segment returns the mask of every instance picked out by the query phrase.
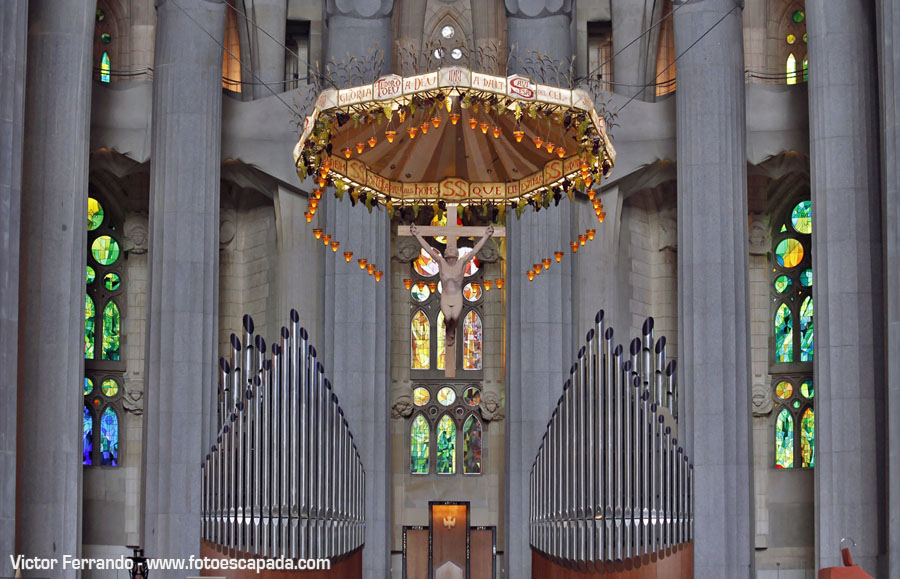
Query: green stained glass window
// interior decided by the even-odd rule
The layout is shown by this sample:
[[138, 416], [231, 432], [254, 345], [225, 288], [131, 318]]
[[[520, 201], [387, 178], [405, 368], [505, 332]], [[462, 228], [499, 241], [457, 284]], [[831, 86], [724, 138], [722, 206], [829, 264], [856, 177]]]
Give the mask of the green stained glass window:
[[793, 387], [790, 382], [782, 381], [777, 384], [776, 389], [776, 395], [782, 399], [786, 399], [790, 398], [793, 392]]
[[100, 424], [101, 434], [100, 444], [101, 456], [101, 465], [106, 466], [118, 466], [119, 429], [118, 424], [118, 417], [114, 409], [108, 406], [101, 416]]
[[92, 197], [89, 197], [88, 201], [87, 224], [88, 231], [92, 231], [98, 228], [102, 224], [104, 216], [104, 211], [100, 203]]
[[812, 229], [811, 202], [809, 200], [798, 203], [794, 208], [791, 215], [791, 222], [794, 229], [798, 232], [804, 234], [810, 234]]
[[774, 322], [775, 340], [775, 354], [776, 362], [793, 362], [793, 326], [791, 313], [787, 304], [781, 304], [777, 309]]
[[430, 400], [430, 396], [429, 392], [426, 388], [422, 387], [416, 387], [413, 392], [413, 401], [416, 406], [424, 406]]
[[445, 319], [442, 310], [438, 315], [436, 328], [437, 336], [437, 357], [438, 361], [437, 365], [437, 369], [444, 370], [446, 366], [446, 336]]
[[95, 275], [95, 270], [90, 266], [86, 266], [86, 284], [91, 284], [95, 279], [96, 273]]
[[805, 15], [804, 11], [800, 10], [798, 10], [793, 13], [792, 18], [794, 22], [798, 23], [802, 23], [805, 19]]
[[794, 409], [799, 409], [801, 405], [801, 402], [798, 400], [794, 400], [796, 401], [793, 401], [792, 405]]
[[83, 465], [92, 465], [93, 432], [93, 418], [89, 408], [85, 403], [83, 410]]
[[464, 446], [464, 474], [480, 474], [482, 471], [482, 427], [480, 422], [474, 415], [470, 415], [465, 421], [463, 430]]
[[104, 275], [104, 284], [107, 290], [113, 291], [117, 290], [120, 286], [120, 278], [118, 274], [111, 272]]
[[107, 33], [102, 33], [101, 36], [101, 40], [104, 44], [108, 44], [111, 43], [111, 34]]
[[420, 414], [413, 421], [411, 426], [410, 441], [410, 470], [412, 474], [427, 474], [429, 471], [429, 455], [430, 429], [426, 418]]
[[803, 302], [800, 311], [801, 354], [800, 362], [808, 362], [813, 360], [814, 348], [814, 325], [813, 320], [814, 308], [812, 296], [808, 296]]
[[464, 317], [463, 330], [463, 370], [482, 370], [482, 323], [480, 317], [476, 311], [471, 311]]
[[86, 359], [93, 359], [94, 357], [95, 320], [95, 309], [93, 300], [87, 295], [85, 295], [85, 315], [84, 354]]
[[105, 307], [103, 313], [103, 342], [102, 359], [107, 360], [119, 360], [120, 350], [120, 316], [118, 307], [114, 301], [109, 301]]
[[110, 83], [110, 60], [108, 52], [103, 52], [101, 60], [100, 69], [100, 81], [104, 83]]
[[806, 287], [811, 287], [813, 284], [813, 273], [812, 269], [806, 269], [801, 273], [800, 280], [802, 285]]
[[439, 421], [437, 429], [437, 455], [436, 472], [439, 474], [454, 474], [456, 471], [456, 426], [450, 415], [444, 415]]
[[790, 269], [800, 264], [804, 256], [804, 250], [803, 246], [798, 240], [791, 238], [781, 240], [776, 247], [775, 254], [777, 264], [786, 269]]
[[806, 33], [804, 33], [802, 37], [803, 42], [806, 43], [808, 42], [808, 34]]
[[780, 293], [784, 293], [791, 287], [792, 283], [791, 278], [785, 275], [779, 275], [775, 280], [774, 285], [776, 292]]
[[86, 395], [90, 394], [94, 387], [93, 382], [90, 378], [86, 377], [84, 379], [84, 383], [83, 394]]
[[96, 238], [92, 244], [91, 251], [95, 260], [102, 265], [108, 266], [112, 264], [118, 259], [120, 251], [119, 245], [117, 241], [108, 235], [103, 235]]
[[96, 20], [97, 22], [101, 22], [103, 21], [105, 17], [105, 13], [101, 8], [97, 8], [96, 11]]
[[814, 467], [815, 433], [815, 423], [814, 412], [812, 408], [808, 408], [804, 413], [800, 423], [801, 445], [801, 468]]
[[786, 409], [782, 409], [779, 413], [776, 420], [776, 468], [793, 468], [794, 464], [794, 421], [790, 411]]
[[110, 397], [114, 396], [118, 393], [119, 387], [118, 383], [113, 379], [105, 379], [102, 384], [102, 390], [105, 396]]
[[430, 365], [430, 327], [428, 319], [424, 312], [419, 309], [413, 317], [411, 324], [411, 369], [429, 369]]
[[803, 82], [808, 82], [808, 57], [804, 57], [802, 67], [802, 78]]
[[787, 231], [787, 229], [786, 225], [782, 225], [780, 232], [783, 233]]
[[804, 381], [801, 385], [800, 391], [802, 396], [806, 398], [812, 399], [814, 396], [814, 389], [813, 380], [809, 379]]
[[476, 406], [480, 404], [481, 398], [480, 392], [478, 388], [474, 387], [467, 387], [463, 394], [463, 399], [467, 405], [472, 406]]

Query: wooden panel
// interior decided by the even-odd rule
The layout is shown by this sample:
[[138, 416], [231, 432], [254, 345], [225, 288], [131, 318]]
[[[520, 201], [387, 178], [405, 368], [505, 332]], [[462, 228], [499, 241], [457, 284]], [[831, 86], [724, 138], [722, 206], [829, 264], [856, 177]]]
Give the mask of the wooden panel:
[[[340, 559], [331, 559], [331, 570], [317, 570], [291, 571], [265, 570], [258, 572], [254, 569], [205, 569], [200, 572], [200, 576], [223, 577], [230, 579], [294, 579], [298, 577], [305, 579], [357, 579], [362, 577], [362, 547]], [[201, 556], [212, 559], [262, 559], [222, 547], [206, 541], [201, 541]], [[228, 566], [220, 562], [220, 566]]]
[[428, 579], [428, 543], [429, 531], [426, 527], [413, 528], [405, 527], [404, 531], [404, 579]]
[[454, 577], [454, 573], [448, 563], [462, 571], [462, 576], [466, 576], [467, 562], [468, 522], [467, 513], [467, 504], [432, 504], [432, 567], [435, 579], [440, 576]]
[[536, 551], [532, 550], [532, 578], [537, 579], [658, 579], [689, 578], [693, 576], [693, 557], [692, 544], [688, 543], [675, 548], [670, 553], [663, 552], [649, 557], [632, 559], [612, 565], [603, 572], [583, 572], [567, 568], [557, 564]]
[[482, 528], [471, 528], [470, 533], [470, 579], [494, 579], [494, 563], [495, 531], [495, 527], [486, 527]]

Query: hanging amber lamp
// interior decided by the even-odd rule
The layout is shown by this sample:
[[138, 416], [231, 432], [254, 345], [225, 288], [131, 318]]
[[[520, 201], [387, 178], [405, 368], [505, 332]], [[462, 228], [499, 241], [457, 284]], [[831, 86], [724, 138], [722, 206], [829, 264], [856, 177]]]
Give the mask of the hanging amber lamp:
[[566, 151], [565, 147], [559, 146], [561, 147], [557, 147], [556, 151], [559, 158], [564, 158], [566, 153]]
[[570, 247], [571, 247], [573, 253], [577, 253], [579, 245], [578, 241], [574, 241], [570, 243]]
[[413, 279], [411, 278], [404, 278], [403, 281], [404, 286], [407, 290], [411, 290]]
[[377, 143], [377, 139], [374, 135], [367, 140], [368, 144], [370, 148], [374, 148]]
[[545, 143], [545, 147], [547, 151], [547, 152], [552, 153], [556, 147], [555, 143], [548, 141]]
[[449, 116], [451, 123], [455, 126], [458, 122], [461, 116], [457, 113], [453, 113], [449, 115]]
[[333, 253], [336, 253], [340, 245], [340, 241], [332, 241], [330, 244], [331, 250], [332, 248]]
[[490, 128], [490, 124], [486, 122], [483, 122], [479, 124], [479, 129], [480, 127], [482, 134], [487, 134], [488, 129]]
[[321, 238], [323, 231], [321, 228], [314, 228], [313, 231], [314, 235], [317, 240], [321, 239]]
[[543, 258], [542, 260], [542, 264], [544, 268], [545, 269], [549, 269], [549, 268], [551, 264], [551, 259], [549, 258]]
[[499, 289], [503, 289], [505, 281], [503, 278], [499, 278], [495, 279], [495, 284], [498, 290]]
[[379, 270], [375, 270], [373, 274], [375, 278], [376, 282], [380, 282], [382, 278], [383, 274], [383, 271]]
[[582, 234], [578, 236], [578, 240], [579, 240], [581, 246], [583, 246], [586, 244], [587, 240], [587, 235], [583, 234]]
[[361, 269], [365, 269], [367, 264], [367, 259], [363, 258], [359, 258], [357, 261], [360, 268]]
[[489, 279], [484, 279], [483, 284], [485, 291], [490, 291], [492, 287], [492, 281]]
[[420, 129], [423, 135], [427, 133], [430, 127], [429, 123], [426, 121], [427, 122], [423, 122], [420, 126]]
[[527, 278], [528, 276], [529, 281], [533, 281], [535, 276], [536, 275], [534, 270], [529, 270], [526, 272]]
[[344, 154], [345, 158], [349, 159], [351, 157], [352, 153], [352, 149], [348, 147], [346, 147], [342, 149], [342, 153]]
[[432, 117], [431, 122], [432, 124], [435, 129], [439, 128], [440, 125], [442, 120], [438, 115], [434, 115], [436, 116]]
[[492, 128], [492, 133], [495, 139], [499, 137], [501, 133], [501, 128], [498, 126], [494, 125]]
[[474, 130], [478, 125], [478, 121], [476, 118], [472, 117], [468, 119], [468, 122], [470, 126], [470, 128]]
[[328, 246], [331, 240], [331, 235], [329, 234], [324, 234], [322, 237], [323, 244], [327, 246]]
[[368, 263], [366, 266], [366, 270], [369, 275], [371, 275], [375, 272], [376, 265], [372, 263]]
[[541, 137], [537, 136], [536, 136], [534, 137], [533, 138], [533, 142], [536, 148], [540, 149], [544, 142], [544, 141]]
[[555, 258], [557, 263], [560, 263], [563, 256], [564, 256], [564, 252], [560, 251], [556, 251], [554, 252], [554, 256]]
[[343, 253], [345, 261], [348, 263], [351, 261], [353, 255], [353, 251], [345, 251]]
[[304, 214], [304, 216], [306, 219], [307, 223], [311, 223], [313, 216], [313, 214], [308, 211], [307, 210]]
[[542, 264], [540, 263], [536, 263], [538, 264], [533, 264], [533, 271], [534, 269], [536, 275], [539, 275], [542, 269]]
[[356, 149], [358, 153], [362, 153], [365, 148], [366, 143], [364, 142], [357, 142], [356, 145]]
[[589, 240], [594, 240], [596, 233], [596, 229], [590, 228], [592, 229], [587, 229], [587, 235]]
[[393, 143], [397, 133], [397, 131], [392, 129], [389, 129], [385, 131], [385, 135], [389, 143]]

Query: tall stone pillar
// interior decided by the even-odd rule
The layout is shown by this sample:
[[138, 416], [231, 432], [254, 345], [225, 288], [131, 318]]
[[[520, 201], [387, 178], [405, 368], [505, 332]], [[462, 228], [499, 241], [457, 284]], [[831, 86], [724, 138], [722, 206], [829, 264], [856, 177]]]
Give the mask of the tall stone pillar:
[[[0, 388], [0, 396], [5, 402], [0, 408], [0, 553], [15, 553], [17, 385], [15, 378], [17, 374], [19, 301], [19, 243], [23, 155], [26, 42], [28, 7], [27, 2], [8, 2], [0, 6], [0, 51], [5, 56], [0, 62], [0, 127], [0, 149], [5, 152], [6, 160], [0, 167], [0, 232], [0, 298], [0, 365], [8, 377]], [[0, 576], [13, 576], [14, 572], [9, 560], [0, 561]]]
[[748, 273], [748, 217], [745, 139], [746, 131], [741, 13], [735, 0], [709, 0], [682, 6], [674, 15], [675, 47], [678, 54], [711, 29], [678, 63], [679, 89], [676, 94], [677, 126], [678, 302], [680, 387], [683, 394], [682, 422], [688, 454], [694, 465], [694, 576], [699, 578], [750, 577], [752, 552], [752, 484], [750, 422], [750, 379]]
[[157, 23], [153, 94], [153, 118], [151, 151], [148, 344], [146, 359], [145, 507], [144, 544], [149, 557], [189, 557], [200, 552], [200, 523], [201, 461], [209, 449], [215, 411], [213, 397], [216, 385], [221, 121], [221, 47], [197, 27], [201, 27], [221, 42], [224, 36], [225, 6], [220, 0], [157, 0]]
[[[324, 206], [317, 217], [334, 240], [341, 241], [341, 252], [325, 251], [324, 308], [324, 335], [315, 342], [323, 344], [326, 367], [351, 427], [366, 471], [366, 531], [363, 555], [363, 577], [375, 579], [390, 576], [391, 479], [389, 433], [390, 417], [390, 223], [386, 211], [377, 209], [370, 214], [363, 205], [352, 207], [348, 195], [339, 203], [329, 191], [323, 198]], [[377, 41], [379, 50], [384, 49], [383, 75], [390, 71], [392, 0], [327, 0], [328, 17], [325, 62], [340, 61], [348, 54], [364, 59]], [[356, 265], [356, 258], [365, 258], [385, 273], [380, 284]], [[333, 74], [338, 85], [346, 87], [348, 80], [338, 71]], [[343, 261], [343, 250], [354, 251], [353, 263]], [[370, 72], [366, 82], [374, 82], [374, 70]]]
[[886, 483], [887, 489], [887, 568], [884, 576], [900, 577], [900, 497], [895, 490], [900, 484], [900, 45], [896, 42], [900, 34], [900, 0], [881, 0], [878, 4], [878, 43], [880, 72], [881, 120], [881, 176], [884, 228], [884, 286], [886, 293], [886, 344], [885, 359], [887, 363], [887, 431], [886, 435], [887, 453]]
[[620, 84], [615, 87], [615, 92], [631, 97], [637, 94], [638, 99], [648, 101], [655, 97], [655, 87], [640, 88], [646, 83], [651, 82], [655, 78], [660, 26], [656, 27], [640, 40], [625, 48], [626, 45], [642, 34], [662, 17], [663, 2], [636, 2], [632, 0], [611, 0], [612, 23], [613, 27], [612, 45], [613, 53], [617, 55], [613, 60], [613, 81]]
[[824, 4], [812, 2], [807, 6], [809, 61], [810, 158], [813, 220], [813, 251], [815, 318], [815, 351], [814, 364], [816, 428], [815, 484], [816, 568], [840, 564], [840, 538], [851, 537], [857, 542], [853, 558], [872, 576], [883, 576], [876, 560], [886, 552], [881, 533], [885, 522], [884, 451], [884, 327], [881, 195], [879, 178], [878, 113], [874, 16], [870, 1], [840, 0]]
[[[556, 263], [530, 283], [524, 273], [545, 257], [552, 257], [554, 251], [566, 251], [572, 238], [572, 204], [565, 199], [557, 206], [535, 213], [528, 208], [518, 221], [513, 213], [507, 216], [507, 373], [506, 399], [508, 408], [506, 426], [507, 453], [506, 472], [508, 484], [505, 509], [505, 556], [507, 577], [529, 577], [531, 573], [531, 556], [528, 531], [530, 512], [529, 472], [551, 413], [560, 394], [570, 366], [574, 361], [572, 343], [572, 260]], [[557, 61], [568, 59], [574, 51], [571, 33], [571, 2], [506, 0], [508, 42], [512, 53], [510, 73], [523, 73], [518, 57], [525, 57], [528, 50], [537, 50]]]
[[[285, 67], [285, 34], [287, 18], [287, 0], [254, 0], [253, 5], [253, 18], [257, 26], [250, 26], [255, 38], [254, 65], [257, 78], [250, 78], [254, 82], [253, 89], [253, 97], [257, 99], [272, 95], [272, 90], [276, 93], [284, 92]], [[305, 70], [305, 63], [301, 63], [301, 70]], [[258, 83], [268, 83], [268, 88], [263, 84]], [[269, 34], [261, 33], [262, 29]], [[273, 40], [269, 35], [278, 40]], [[301, 77], [306, 75], [301, 73]]]
[[[16, 553], [40, 557], [59, 557], [61, 553], [78, 554], [81, 550], [81, 432], [83, 367], [84, 290], [92, 52], [95, 3], [90, 1], [31, 0], [28, 9], [29, 24], [27, 54], [34, 67], [25, 84], [24, 162], [22, 166], [21, 231], [19, 262], [19, 340], [10, 347], [22, 355], [18, 368], [19, 398], [17, 431], [28, 435], [18, 439], [16, 494]], [[59, 569], [36, 573], [52, 577], [75, 576], [76, 572]], [[18, 82], [4, 73], [3, 85]], [[8, 44], [4, 38], [4, 62]]]

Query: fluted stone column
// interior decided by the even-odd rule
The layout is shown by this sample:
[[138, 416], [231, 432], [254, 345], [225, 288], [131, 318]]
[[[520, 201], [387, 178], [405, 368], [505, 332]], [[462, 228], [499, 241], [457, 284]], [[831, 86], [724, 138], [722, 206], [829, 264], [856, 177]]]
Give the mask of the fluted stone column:
[[[508, 482], [505, 510], [505, 556], [507, 577], [529, 577], [531, 572], [531, 553], [529, 545], [529, 472], [551, 413], [561, 392], [570, 365], [574, 362], [572, 343], [572, 259], [555, 264], [530, 283], [524, 273], [545, 257], [552, 257], [554, 251], [566, 251], [572, 238], [572, 204], [564, 198], [557, 206], [534, 213], [529, 206], [518, 221], [513, 213], [508, 214], [507, 267], [507, 407], [506, 435], [507, 445], [506, 477]], [[523, 72], [517, 56], [526, 56], [526, 50], [538, 50], [558, 61], [568, 59], [573, 51], [570, 22], [572, 3], [538, 0], [506, 0], [509, 51], [519, 48], [510, 60], [511, 74]]]
[[[325, 252], [324, 307], [324, 335], [316, 341], [323, 344], [326, 367], [352, 430], [366, 473], [366, 530], [363, 557], [363, 578], [370, 579], [388, 577], [390, 573], [391, 476], [389, 434], [390, 349], [390, 223], [386, 211], [376, 209], [370, 214], [364, 206], [351, 207], [349, 196], [338, 202], [328, 190], [316, 218], [342, 247], [337, 253]], [[379, 50], [385, 49], [383, 75], [390, 71], [390, 45], [392, 0], [328, 0], [328, 25], [325, 61], [342, 61], [347, 53], [364, 59], [377, 41]], [[385, 273], [380, 284], [355, 264], [357, 258], [365, 258]], [[347, 86], [347, 80], [339, 72], [333, 75], [339, 86]], [[342, 251], [354, 251], [353, 261], [348, 264], [343, 260]], [[366, 82], [374, 82], [374, 71], [370, 71]]]
[[[253, 97], [257, 99], [272, 95], [272, 90], [276, 93], [284, 92], [285, 88], [284, 82], [285, 78], [285, 50], [284, 46], [287, 17], [287, 0], [253, 0], [253, 19], [257, 26], [250, 27], [255, 38], [256, 46], [254, 53], [254, 64], [257, 77], [248, 79], [255, 83], [253, 87]], [[300, 63], [301, 70], [305, 70], [305, 63]], [[258, 83], [268, 83], [269, 89], [264, 85]], [[273, 40], [269, 35], [278, 40]], [[301, 77], [306, 75], [301, 73]], [[264, 30], [267, 34], [260, 31]]]
[[814, 285], [813, 294], [816, 305], [814, 375], [816, 386], [815, 512], [817, 568], [840, 564], [840, 538], [849, 536], [855, 540], [854, 559], [872, 576], [883, 576], [876, 559], [886, 553], [881, 530], [885, 521], [883, 454], [884, 420], [884, 327], [881, 195], [879, 175], [878, 114], [874, 14], [872, 3], [862, 0], [836, 0], [827, 4], [812, 2], [807, 5], [809, 44], [809, 93]]
[[640, 40], [625, 48], [625, 46], [647, 30], [662, 17], [663, 2], [637, 2], [633, 0], [611, 0], [612, 23], [614, 28], [612, 37], [613, 53], [617, 55], [613, 60], [613, 81], [620, 84], [614, 87], [614, 92], [631, 97], [637, 94], [640, 100], [652, 100], [655, 96], [655, 87], [641, 88], [643, 84], [653, 81], [656, 76], [657, 51], [660, 26], [656, 27]]
[[886, 576], [900, 577], [900, 499], [898, 488], [900, 481], [900, 125], [900, 45], [896, 42], [900, 34], [900, 0], [879, 0], [878, 5], [878, 41], [880, 72], [881, 119], [882, 123], [881, 138], [882, 156], [881, 173], [884, 219], [884, 241], [886, 308], [885, 314], [887, 339], [885, 355], [887, 362], [887, 465], [886, 472], [888, 521], [887, 526], [888, 540], [887, 549], [888, 559]]
[[[5, 402], [0, 408], [0, 553], [15, 553], [17, 382], [18, 328], [19, 308], [19, 244], [23, 150], [26, 43], [28, 7], [27, 1], [19, 2], [7, 2], [0, 6], [0, 51], [4, 56], [0, 63], [0, 150], [4, 151], [5, 160], [0, 166], [0, 260], [0, 365], [8, 377], [0, 387], [0, 396]], [[0, 562], [0, 576], [13, 576], [13, 569], [8, 557]]]
[[[28, 556], [51, 557], [81, 552], [81, 423], [83, 400], [79, 384], [83, 381], [84, 283], [92, 50], [95, 2], [79, 0], [31, 0], [28, 10], [29, 20], [27, 54], [35, 74], [28, 74], [25, 89], [24, 161], [22, 171], [21, 241], [19, 259], [19, 341], [14, 346], [26, 362], [18, 367], [19, 399], [17, 432], [28, 434], [18, 440], [16, 494], [16, 551]], [[75, 571], [25, 572], [25, 576], [75, 577]]]
[[[682, 420], [688, 454], [694, 465], [694, 576], [698, 578], [750, 577], [752, 552], [752, 484], [750, 424], [750, 382], [748, 268], [748, 224], [745, 138], [746, 134], [741, 13], [734, 0], [709, 0], [682, 6], [675, 15], [675, 48], [679, 54], [711, 28], [710, 32], [678, 61], [679, 88], [677, 92], [678, 260], [679, 385], [683, 396]], [[712, 28], [729, 11], [723, 22]]]
[[154, 69], [150, 201], [150, 284], [146, 367], [145, 506], [144, 543], [149, 557], [189, 557], [200, 552], [200, 523], [201, 461], [208, 449], [215, 409], [212, 397], [216, 383], [221, 121], [221, 47], [201, 30], [200, 26], [221, 42], [224, 35], [225, 5], [219, 0], [157, 0], [158, 17]]

